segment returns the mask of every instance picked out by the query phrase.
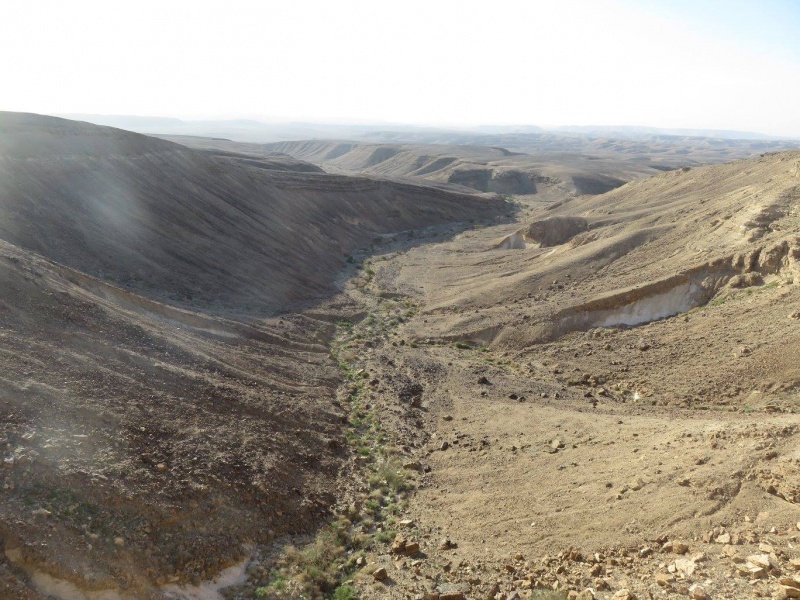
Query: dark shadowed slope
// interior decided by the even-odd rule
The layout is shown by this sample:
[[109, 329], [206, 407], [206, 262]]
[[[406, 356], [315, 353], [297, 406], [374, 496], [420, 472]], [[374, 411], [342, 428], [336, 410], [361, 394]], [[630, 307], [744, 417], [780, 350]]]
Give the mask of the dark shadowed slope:
[[380, 235], [421, 226], [486, 217], [501, 208], [500, 200], [369, 179], [269, 171], [235, 161], [220, 159], [175, 144], [120, 130], [36, 115], [5, 113], [0, 116], [0, 209], [5, 217], [0, 221], [0, 238], [74, 268], [155, 298], [191, 303], [211, 310], [272, 311], [325, 293], [349, 253]]
[[7, 555], [0, 558], [0, 598], [25, 598], [22, 591], [32, 586], [45, 591], [48, 576], [80, 591], [130, 589], [133, 598], [159, 597], [154, 584], [170, 580], [206, 579], [245, 555], [244, 542], [270, 539], [277, 534], [303, 530], [325, 515], [335, 493], [334, 481], [341, 461], [341, 412], [331, 401], [338, 376], [325, 344], [331, 325], [296, 315], [248, 325], [179, 310], [141, 298], [0, 241], [0, 450], [4, 467], [0, 471], [0, 542]]

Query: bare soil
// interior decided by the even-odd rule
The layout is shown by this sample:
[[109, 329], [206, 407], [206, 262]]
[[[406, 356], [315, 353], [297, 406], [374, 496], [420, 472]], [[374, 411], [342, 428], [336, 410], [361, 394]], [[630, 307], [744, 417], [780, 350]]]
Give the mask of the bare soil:
[[[531, 204], [518, 226], [504, 225], [465, 232], [456, 238], [378, 257], [370, 263], [374, 278], [351, 294], [371, 294], [382, 303], [406, 297], [419, 308], [391, 337], [370, 341], [355, 363], [377, 382], [370, 395], [379, 415], [401, 415], [406, 427], [389, 425], [399, 450], [424, 467], [409, 509], [390, 527], [421, 544], [421, 555], [408, 557], [379, 546], [356, 579], [365, 597], [488, 598], [527, 597], [539, 587], [606, 599], [625, 590], [638, 597], [784, 597], [791, 592], [800, 517], [798, 479], [800, 295], [798, 291], [800, 154], [786, 153], [728, 165], [670, 173], [632, 183], [603, 196], [581, 198], [545, 208]], [[530, 235], [531, 225], [556, 216], [585, 219], [588, 225], [550, 245]], [[401, 376], [425, 389], [419, 408], [403, 402], [392, 385]], [[518, 249], [500, 248], [496, 242], [519, 231], [528, 244]], [[382, 564], [390, 578], [377, 584], [370, 574]]]
[[[342, 424], [346, 416], [335, 396], [341, 376], [328, 348], [337, 320], [360, 311], [351, 302], [327, 299], [352, 254], [433, 224], [499, 216], [508, 209], [501, 199], [375, 180], [265, 170], [215, 158], [170, 143], [127, 132], [39, 116], [2, 113], [0, 143], [0, 401], [0, 537], [3, 547], [1, 596], [26, 597], [61, 588], [65, 597], [164, 597], [164, 584], [198, 584], [251, 555], [254, 547], [285, 535], [311, 532], [328, 518], [347, 453]], [[293, 306], [310, 309], [305, 313], [275, 310]]]
[[[718, 166], [668, 171], [597, 196], [573, 196], [556, 187], [517, 197], [515, 210], [494, 196], [455, 192], [452, 188], [312, 173], [290, 160], [285, 172], [116, 130], [30, 116], [2, 114], [0, 145], [0, 453], [0, 542], [0, 597], [40, 600], [48, 593], [83, 600], [218, 596], [208, 583], [223, 570], [240, 564], [248, 578], [227, 596], [252, 599], [271, 577], [270, 561], [288, 545], [312, 544], [321, 524], [343, 514], [366, 543], [356, 569], [342, 573], [362, 598], [513, 599], [555, 590], [575, 598], [795, 598], [800, 513], [800, 416], [800, 152], [786, 152]], [[377, 501], [368, 478], [378, 464], [399, 465], [393, 475], [414, 485], [381, 521], [363, 516]], [[367, 423], [374, 437], [352, 438]]]

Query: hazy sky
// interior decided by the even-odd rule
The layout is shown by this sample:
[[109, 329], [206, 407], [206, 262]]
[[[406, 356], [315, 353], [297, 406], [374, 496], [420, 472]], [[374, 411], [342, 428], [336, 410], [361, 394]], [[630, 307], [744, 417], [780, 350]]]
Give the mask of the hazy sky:
[[691, 0], [416, 1], [412, 0], [324, 1], [76, 0], [4, 0], [0, 6], [0, 109], [52, 113], [93, 113], [175, 116], [183, 118], [228, 117], [273, 117], [327, 121], [378, 121], [438, 124], [640, 125], [737, 129], [800, 137], [800, 0], [705, 1]]

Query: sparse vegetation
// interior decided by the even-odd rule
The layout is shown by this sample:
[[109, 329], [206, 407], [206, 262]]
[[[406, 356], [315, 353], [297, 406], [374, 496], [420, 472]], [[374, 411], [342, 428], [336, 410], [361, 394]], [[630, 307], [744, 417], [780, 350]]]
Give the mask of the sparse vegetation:
[[735, 293], [729, 293], [719, 298], [713, 300], [707, 305], [710, 307], [719, 307], [731, 302], [738, 301], [776, 288], [781, 285], [781, 281], [775, 280], [765, 284], [749, 287]]
[[338, 587], [337, 587], [332, 596], [332, 600], [357, 600], [358, 597], [355, 589], [352, 585], [348, 584], [344, 584]]
[[346, 552], [359, 549], [361, 540], [351, 535], [352, 523], [343, 517], [323, 528], [310, 543], [301, 548], [290, 546], [284, 548], [269, 575], [269, 583], [256, 589], [253, 596], [257, 599], [274, 600], [281, 598], [308, 598], [314, 600], [321, 600], [329, 598], [348, 598], [353, 589], [342, 581], [353, 572], [355, 565]]
[[[377, 342], [398, 327], [399, 323], [416, 313], [416, 306], [409, 300], [398, 301], [385, 299], [378, 303], [378, 310], [370, 311], [361, 322], [338, 321], [338, 333], [331, 345], [331, 354], [338, 365], [344, 382], [345, 406], [348, 411], [348, 426], [345, 436], [349, 445], [364, 463], [363, 478], [370, 492], [361, 509], [355, 509], [325, 527], [307, 544], [301, 547], [290, 546], [283, 549], [267, 584], [256, 589], [255, 596], [260, 599], [297, 598], [348, 600], [357, 598], [356, 588], [346, 580], [355, 572], [358, 552], [370, 548], [374, 543], [387, 544], [393, 540], [397, 532], [391, 527], [395, 517], [407, 504], [407, 493], [413, 489], [413, 482], [401, 462], [386, 445], [387, 438], [373, 409], [369, 409], [365, 398], [367, 373], [357, 366], [350, 351], [351, 344], [365, 340]], [[375, 272], [366, 266], [363, 275], [369, 279]]]

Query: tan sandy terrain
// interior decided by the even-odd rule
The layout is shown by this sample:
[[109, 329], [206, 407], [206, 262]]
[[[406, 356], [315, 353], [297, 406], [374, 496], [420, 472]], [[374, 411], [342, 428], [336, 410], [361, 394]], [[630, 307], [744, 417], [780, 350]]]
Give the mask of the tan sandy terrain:
[[660, 168], [639, 157], [634, 162], [619, 155], [594, 156], [574, 151], [550, 151], [530, 152], [490, 145], [406, 144], [383, 144], [307, 141], [276, 143], [267, 147], [320, 165], [329, 170], [372, 173], [393, 177], [413, 177], [463, 186], [482, 191], [491, 191], [503, 194], [530, 195], [554, 190], [562, 194], [595, 194], [605, 192], [635, 178], [659, 172]]
[[442, 142], [433, 137], [427, 144], [395, 143], [360, 143], [323, 140], [291, 141], [264, 145], [265, 149], [281, 152], [323, 166], [326, 170], [367, 173], [393, 177], [413, 177], [466, 186], [481, 191], [492, 191], [503, 194], [533, 194], [551, 189], [572, 195], [603, 193], [635, 179], [682, 167], [725, 162], [742, 158], [755, 157], [769, 149], [797, 148], [797, 142], [777, 142], [716, 139], [669, 136], [653, 136], [642, 140], [566, 137], [548, 134], [457, 137], [458, 144]]
[[[406, 461], [418, 487], [406, 508], [377, 526], [420, 545], [420, 555], [405, 556], [402, 543], [377, 545], [354, 580], [366, 598], [528, 598], [535, 589], [560, 589], [582, 598], [675, 597], [712, 598], [793, 597], [800, 515], [798, 435], [800, 376], [800, 153], [790, 152], [720, 166], [677, 171], [634, 182], [599, 197], [583, 197], [545, 208], [532, 205], [517, 224], [470, 230], [451, 240], [375, 257], [368, 266], [375, 276], [353, 283], [351, 294], [364, 302], [370, 315], [392, 314], [406, 301], [417, 308], [389, 334], [367, 325], [348, 342], [356, 357], [353, 369], [365, 369], [365, 395]], [[421, 402], [404, 401], [402, 379], [417, 384]], [[385, 566], [388, 579], [373, 584], [371, 572]]]

